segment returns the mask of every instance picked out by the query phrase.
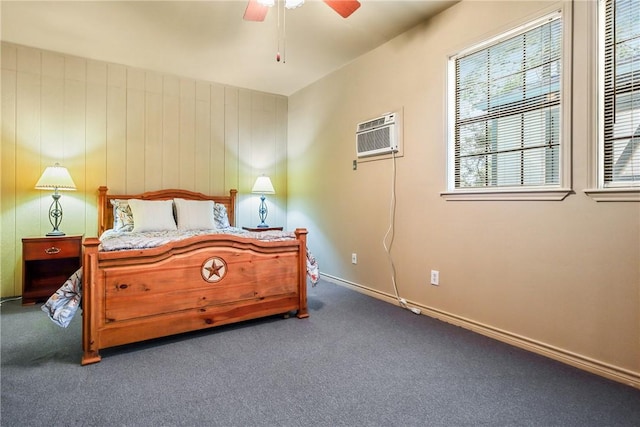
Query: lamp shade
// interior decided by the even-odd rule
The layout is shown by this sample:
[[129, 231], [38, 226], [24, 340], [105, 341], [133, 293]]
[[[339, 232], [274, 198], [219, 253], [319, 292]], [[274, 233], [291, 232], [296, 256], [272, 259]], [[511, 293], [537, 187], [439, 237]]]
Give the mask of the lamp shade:
[[52, 190], [76, 190], [75, 184], [66, 168], [57, 163], [53, 166], [47, 167], [36, 184], [35, 188], [43, 190], [51, 189]]
[[256, 180], [252, 189], [252, 193], [269, 194], [275, 194], [274, 188], [269, 177], [262, 175], [264, 176], [259, 176]]

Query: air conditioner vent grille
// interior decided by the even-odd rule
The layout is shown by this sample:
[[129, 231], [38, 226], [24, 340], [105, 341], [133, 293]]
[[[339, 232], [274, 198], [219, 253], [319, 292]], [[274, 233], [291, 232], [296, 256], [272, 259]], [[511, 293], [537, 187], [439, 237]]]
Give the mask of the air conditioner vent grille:
[[360, 132], [374, 128], [385, 124], [385, 119], [386, 118], [383, 117], [362, 123], [358, 125], [358, 132]]
[[390, 131], [390, 126], [380, 128], [370, 132], [359, 134], [357, 138], [358, 149], [358, 153], [373, 152], [371, 151], [385, 150], [389, 151]]

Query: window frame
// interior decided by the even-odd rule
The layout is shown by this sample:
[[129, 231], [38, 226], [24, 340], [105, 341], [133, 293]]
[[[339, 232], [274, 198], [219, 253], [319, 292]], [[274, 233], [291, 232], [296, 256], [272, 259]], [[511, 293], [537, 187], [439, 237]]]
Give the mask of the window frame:
[[[486, 37], [475, 43], [448, 56], [447, 73], [447, 190], [440, 193], [445, 200], [562, 200], [572, 193], [571, 173], [571, 133], [572, 113], [571, 102], [572, 49], [571, 36], [572, 32], [571, 5], [569, 1], [563, 4], [540, 12], [534, 16], [520, 21], [504, 31], [497, 31], [493, 37]], [[561, 122], [559, 156], [559, 172], [557, 184], [532, 186], [496, 186], [465, 188], [455, 187], [456, 156], [455, 133], [457, 124], [455, 115], [456, 101], [456, 59], [483, 50], [541, 25], [555, 17], [562, 21], [561, 61], [562, 73], [560, 82], [561, 108], [560, 118]]]
[[594, 16], [591, 21], [591, 26], [593, 37], [592, 45], [596, 48], [597, 53], [593, 62], [594, 77], [592, 87], [593, 94], [592, 101], [592, 107], [598, 119], [594, 131], [594, 136], [590, 139], [595, 141], [592, 157], [593, 164], [590, 179], [592, 188], [585, 189], [584, 192], [597, 202], [614, 201], [621, 201], [626, 202], [630, 201], [640, 202], [640, 183], [625, 184], [619, 181], [609, 183], [605, 182], [605, 150], [606, 144], [604, 135], [605, 129], [604, 111], [605, 107], [605, 63], [606, 45], [605, 41], [606, 25], [606, 4], [608, 0], [599, 0], [593, 4], [592, 12]]

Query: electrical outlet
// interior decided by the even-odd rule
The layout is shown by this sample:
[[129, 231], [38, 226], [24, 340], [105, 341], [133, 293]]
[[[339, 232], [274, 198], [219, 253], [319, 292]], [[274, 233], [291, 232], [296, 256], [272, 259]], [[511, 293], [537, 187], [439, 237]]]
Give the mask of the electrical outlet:
[[351, 260], [352, 264], [357, 264], [357, 255], [356, 253], [352, 253], [351, 256]]
[[431, 285], [438, 286], [439, 286], [439, 271], [435, 270], [431, 270]]

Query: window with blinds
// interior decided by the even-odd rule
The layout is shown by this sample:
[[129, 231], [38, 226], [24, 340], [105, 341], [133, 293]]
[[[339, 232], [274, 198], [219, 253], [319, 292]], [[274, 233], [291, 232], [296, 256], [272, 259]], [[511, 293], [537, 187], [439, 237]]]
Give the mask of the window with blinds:
[[450, 58], [450, 71], [453, 81], [449, 114], [452, 127], [451, 132], [449, 187], [454, 190], [481, 189], [558, 187], [561, 183], [562, 88], [563, 30], [562, 13], [559, 11], [462, 52]]
[[640, 186], [640, 0], [604, 0], [603, 6], [604, 24], [601, 28], [601, 35], [603, 43], [602, 70], [603, 85], [602, 104], [602, 179], [604, 187]]

